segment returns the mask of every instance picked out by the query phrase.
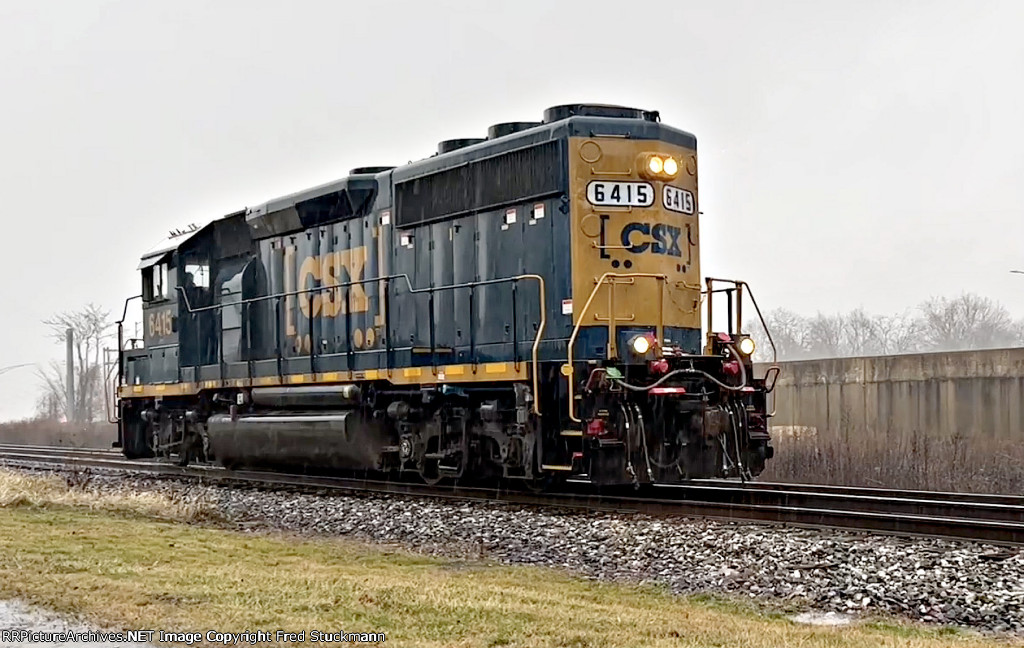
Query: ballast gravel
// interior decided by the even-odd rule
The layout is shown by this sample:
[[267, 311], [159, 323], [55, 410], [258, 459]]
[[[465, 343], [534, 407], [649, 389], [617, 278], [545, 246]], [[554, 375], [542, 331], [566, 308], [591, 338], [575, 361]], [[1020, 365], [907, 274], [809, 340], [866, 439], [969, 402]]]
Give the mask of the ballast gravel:
[[657, 518], [635, 514], [590, 513], [499, 504], [429, 499], [405, 496], [317, 494], [206, 485], [157, 477], [94, 472], [86, 488], [119, 491], [159, 491], [185, 502], [203, 502], [216, 508], [230, 524], [246, 530], [279, 530], [308, 534], [342, 536], [376, 543], [395, 544], [420, 552], [454, 558], [485, 558], [505, 563], [552, 566], [594, 579], [662, 584], [679, 593], [710, 593], [736, 595], [793, 607], [841, 614], [890, 613], [928, 622], [955, 624], [990, 631], [1024, 634], [1024, 551], [978, 543], [882, 536], [864, 533], [729, 523], [689, 518]]

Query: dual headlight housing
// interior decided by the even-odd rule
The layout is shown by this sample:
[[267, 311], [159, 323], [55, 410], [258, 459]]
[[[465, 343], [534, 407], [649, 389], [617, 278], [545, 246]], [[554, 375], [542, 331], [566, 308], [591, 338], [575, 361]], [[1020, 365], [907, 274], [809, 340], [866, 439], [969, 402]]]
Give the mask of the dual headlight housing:
[[679, 172], [679, 161], [670, 155], [653, 153], [643, 153], [638, 161], [638, 166], [643, 177], [656, 180], [670, 180], [675, 178]]

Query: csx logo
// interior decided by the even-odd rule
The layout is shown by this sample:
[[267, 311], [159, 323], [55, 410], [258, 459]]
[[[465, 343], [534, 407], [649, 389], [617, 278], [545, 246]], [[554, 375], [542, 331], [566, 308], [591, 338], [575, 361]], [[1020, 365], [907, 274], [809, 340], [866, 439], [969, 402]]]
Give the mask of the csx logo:
[[[298, 285], [301, 289], [310, 287], [310, 283], [328, 288], [361, 280], [367, 260], [367, 247], [359, 247], [306, 258], [301, 265], [298, 274]], [[324, 317], [335, 317], [346, 312], [350, 306], [352, 313], [362, 313], [368, 310], [368, 298], [362, 284], [351, 285], [347, 303], [344, 289], [325, 290], [312, 296], [304, 295], [300, 298], [299, 305], [304, 315], [310, 317], [311, 309], [314, 316], [322, 313]]]
[[[362, 278], [367, 261], [367, 247], [332, 252], [317, 256], [305, 257], [295, 274], [295, 247], [288, 247], [285, 251], [285, 285], [289, 292], [323, 287], [325, 290], [315, 290], [312, 295], [305, 293], [297, 296], [299, 308], [307, 318], [317, 317], [332, 318], [349, 311], [353, 313], [363, 313], [369, 309], [369, 300], [362, 284], [356, 283], [347, 287], [348, 294], [346, 299], [346, 290], [336, 286], [358, 281]], [[294, 305], [296, 301], [296, 295], [290, 295], [286, 298], [286, 334], [291, 337], [297, 336]]]
[[627, 252], [638, 254], [647, 252], [651, 253], [678, 257], [682, 256], [679, 240], [682, 231], [680, 227], [659, 223], [633, 222], [626, 225], [621, 232], [621, 242]]

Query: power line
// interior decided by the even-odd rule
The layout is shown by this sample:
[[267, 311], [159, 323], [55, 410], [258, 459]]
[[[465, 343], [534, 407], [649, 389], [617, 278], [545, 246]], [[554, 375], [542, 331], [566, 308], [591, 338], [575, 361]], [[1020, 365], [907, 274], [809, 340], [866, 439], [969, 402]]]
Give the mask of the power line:
[[12, 365], [0, 368], [0, 375], [4, 375], [3, 374], [13, 370], [34, 365], [36, 363], [23, 363], [21, 364]]

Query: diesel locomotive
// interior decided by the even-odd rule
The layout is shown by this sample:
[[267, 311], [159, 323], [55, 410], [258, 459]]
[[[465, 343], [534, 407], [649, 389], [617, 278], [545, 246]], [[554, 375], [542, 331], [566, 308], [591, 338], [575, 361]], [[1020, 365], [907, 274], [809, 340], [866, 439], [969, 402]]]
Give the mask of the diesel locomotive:
[[269, 201], [173, 235], [141, 260], [142, 339], [127, 340], [119, 324], [118, 446], [130, 458], [161, 457], [181, 463], [217, 461], [225, 466], [352, 473], [436, 481], [517, 482], [538, 487], [566, 477], [603, 485], [666, 483], [698, 478], [756, 476], [772, 456], [768, 404], [777, 369], [755, 376], [753, 339], [741, 331], [744, 303], [756, 305], [745, 282], [700, 278], [696, 138], [662, 123], [657, 112], [617, 106], [577, 104], [548, 108], [540, 122], [497, 123], [484, 138], [445, 140], [431, 157], [399, 167], [359, 167], [337, 181]]

